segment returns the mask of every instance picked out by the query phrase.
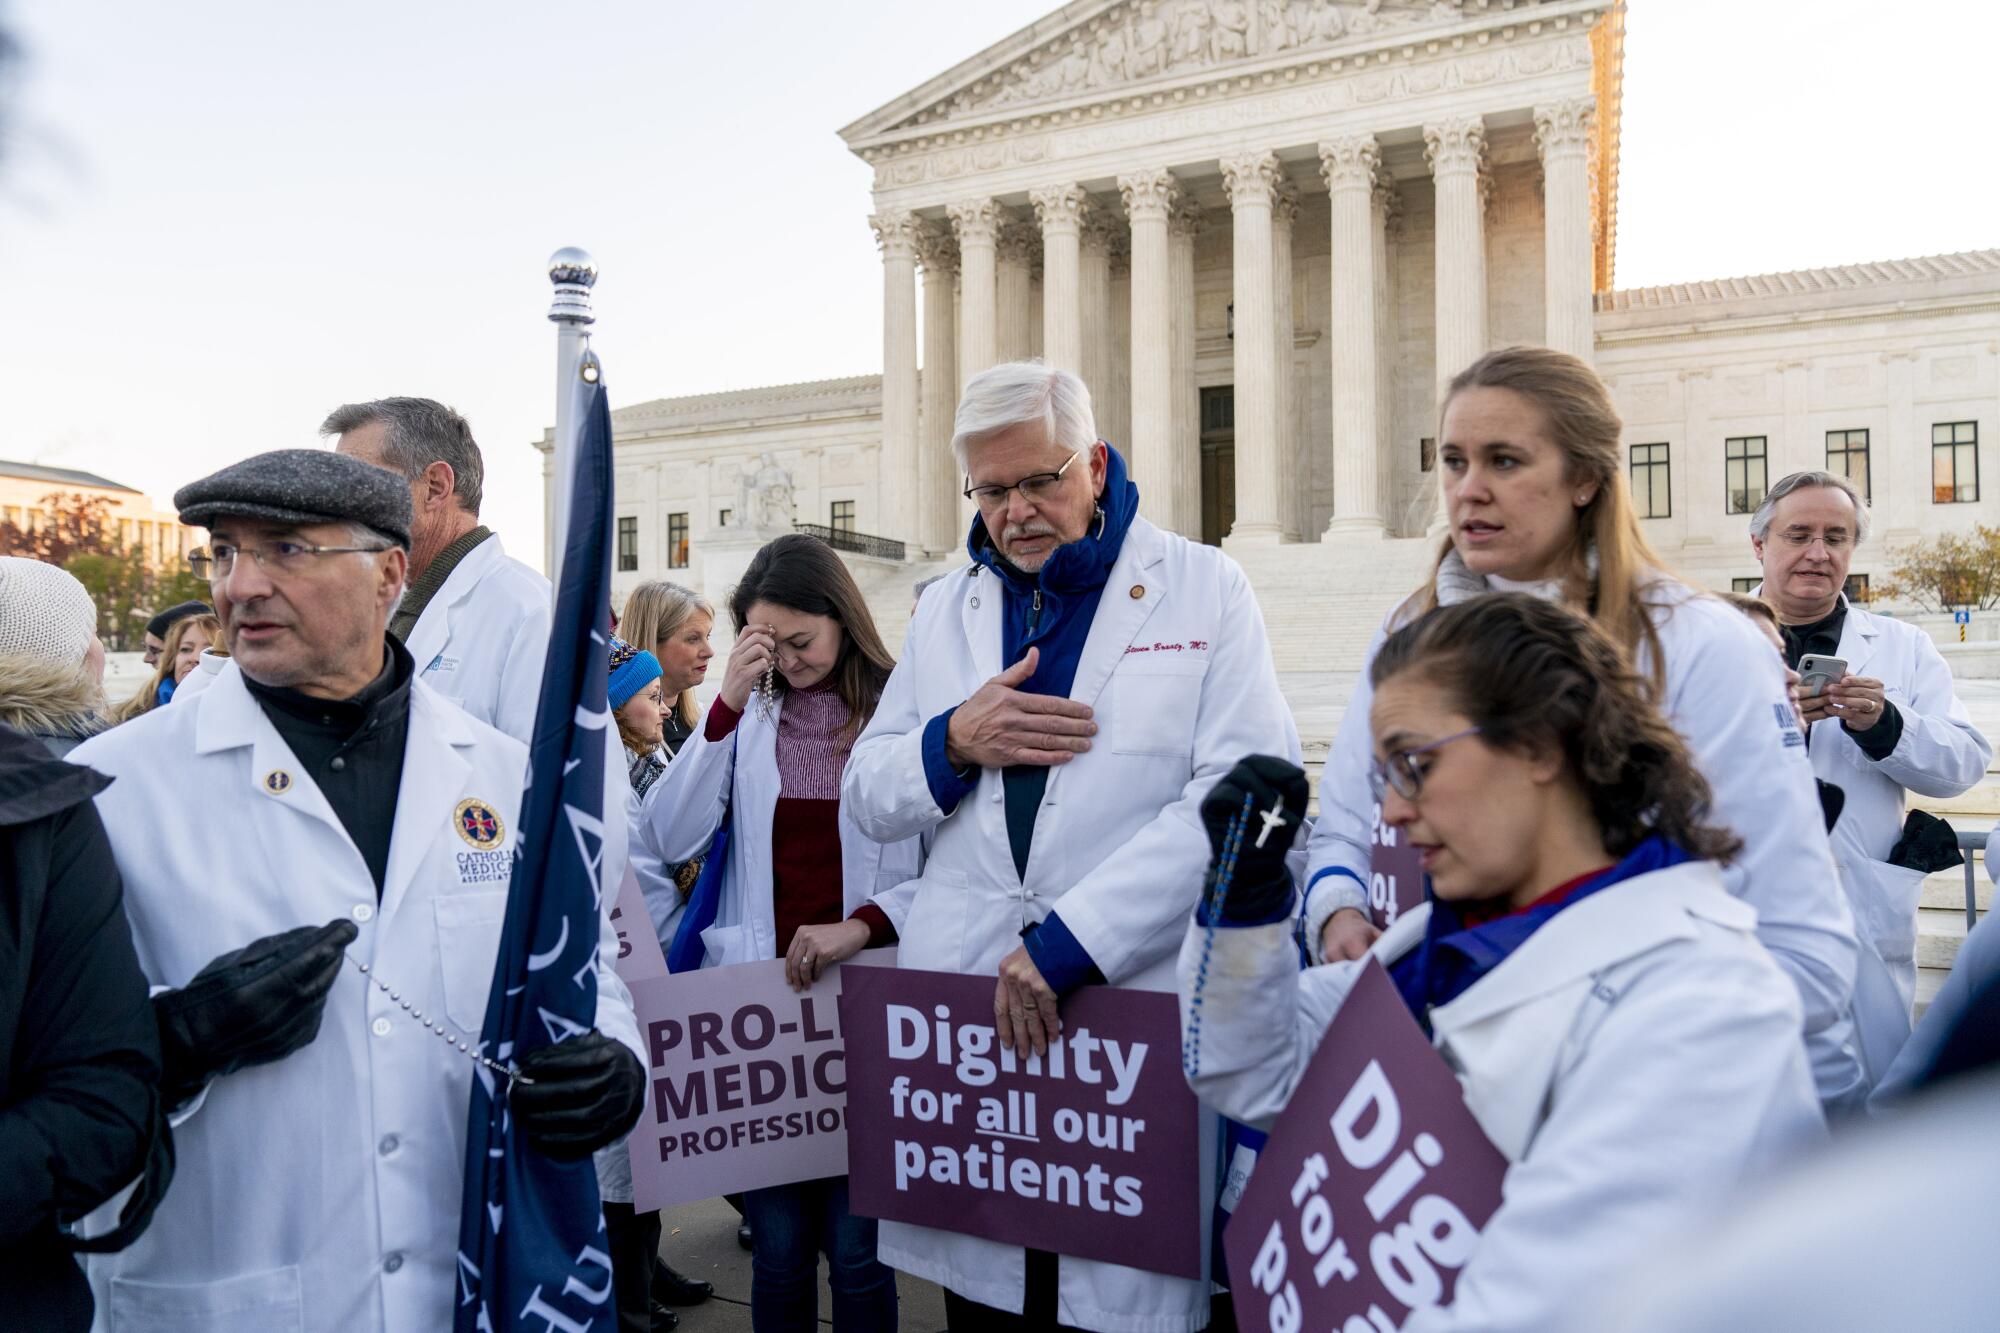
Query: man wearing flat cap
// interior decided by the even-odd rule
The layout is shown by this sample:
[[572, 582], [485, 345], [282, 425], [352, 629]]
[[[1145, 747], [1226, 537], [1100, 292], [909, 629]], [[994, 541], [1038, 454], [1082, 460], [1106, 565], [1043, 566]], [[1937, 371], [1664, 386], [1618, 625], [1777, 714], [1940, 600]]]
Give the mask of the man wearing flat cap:
[[[126, 879], [126, 905], [141, 966], [155, 987], [166, 1103], [177, 1112], [178, 1176], [145, 1237], [124, 1252], [90, 1260], [91, 1287], [108, 1329], [432, 1330], [450, 1327], [471, 1079], [480, 1071], [458, 1043], [477, 1049], [503, 921], [526, 755], [523, 744], [474, 719], [417, 678], [409, 652], [384, 630], [406, 580], [411, 501], [393, 474], [332, 452], [293, 449], [259, 455], [185, 487], [174, 498], [184, 520], [210, 530], [204, 568], [231, 657], [210, 687], [181, 707], [153, 711], [80, 747], [72, 757], [116, 779], [95, 801]], [[612, 982], [617, 937], [605, 922], [596, 1031], [565, 1041], [560, 1068], [544, 1062], [553, 1047], [515, 1054], [514, 1114], [529, 1140], [551, 1155], [579, 1161], [632, 1127], [645, 1079], [628, 993]]]

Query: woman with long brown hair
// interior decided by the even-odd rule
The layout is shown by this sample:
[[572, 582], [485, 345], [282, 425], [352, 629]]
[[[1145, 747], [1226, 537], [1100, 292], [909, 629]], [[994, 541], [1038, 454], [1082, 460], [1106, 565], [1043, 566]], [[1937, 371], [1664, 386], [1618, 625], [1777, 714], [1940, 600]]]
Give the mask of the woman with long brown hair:
[[[644, 846], [669, 863], [710, 857], [668, 955], [672, 966], [713, 966], [785, 958], [788, 979], [801, 990], [870, 943], [892, 943], [908, 909], [907, 883], [921, 869], [918, 839], [878, 845], [842, 814], [839, 783], [854, 741], [873, 713], [894, 665], [852, 576], [833, 549], [815, 538], [793, 533], [760, 549], [729, 600], [736, 635], [720, 690], [705, 719], [645, 798], [640, 833]], [[894, 1275], [876, 1257], [876, 1223], [850, 1213], [845, 1176], [747, 1192], [743, 1209], [753, 1235], [752, 1325], [759, 1330], [808, 1329], [815, 1323], [818, 1255], [827, 1254], [836, 1330], [871, 1330], [896, 1326]]]
[[[1602, 627], [1553, 601], [1516, 593], [1467, 599], [1419, 617], [1383, 642], [1370, 668], [1368, 781], [1385, 825], [1421, 852], [1431, 897], [1398, 919], [1371, 949], [1402, 1001], [1456, 1076], [1468, 1109], [1507, 1162], [1500, 1209], [1477, 1229], [1440, 1193], [1395, 1229], [1409, 1289], [1431, 1294], [1401, 1327], [1426, 1332], [1554, 1328], [1630, 1264], [1712, 1217], [1719, 1207], [1825, 1135], [1804, 1050], [1798, 994], [1756, 938], [1754, 912], [1728, 895], [1721, 874], [1743, 843], [1725, 827], [1687, 744], [1653, 704], [1654, 689]], [[1258, 755], [1238, 764], [1203, 801], [1213, 854], [1204, 906], [1182, 948], [1180, 974], [1188, 1082], [1204, 1103], [1252, 1126], [1270, 1127], [1365, 970], [1352, 960], [1298, 972], [1286, 928], [1294, 887], [1284, 859], [1306, 809], [1307, 777], [1296, 765]], [[1259, 846], [1241, 832], [1267, 811], [1284, 813], [1280, 835]], [[1439, 1302], [1441, 1273], [1457, 1270], [1451, 1300]]]
[[[1523, 591], [1585, 613], [1632, 657], [1669, 722], [1678, 730], [1716, 794], [1715, 817], [1743, 838], [1744, 849], [1724, 875], [1728, 889], [1758, 909], [1758, 936], [1800, 991], [1822, 1096], [1835, 1101], [1866, 1091], [1845, 1031], [1857, 956], [1851, 915], [1839, 885], [1782, 667], [1739, 612], [1670, 574], [1646, 541], [1630, 498], [1623, 469], [1623, 424], [1600, 377], [1579, 358], [1544, 348], [1512, 347], [1489, 353], [1452, 379], [1442, 402], [1437, 457], [1450, 531], [1429, 580], [1390, 616], [1383, 635], [1436, 607], [1457, 605], [1495, 591]], [[1367, 785], [1369, 687], [1365, 677], [1351, 700], [1320, 783], [1320, 814], [1309, 844], [1306, 939], [1323, 960], [1358, 957], [1376, 935], [1366, 917], [1374, 804]]]

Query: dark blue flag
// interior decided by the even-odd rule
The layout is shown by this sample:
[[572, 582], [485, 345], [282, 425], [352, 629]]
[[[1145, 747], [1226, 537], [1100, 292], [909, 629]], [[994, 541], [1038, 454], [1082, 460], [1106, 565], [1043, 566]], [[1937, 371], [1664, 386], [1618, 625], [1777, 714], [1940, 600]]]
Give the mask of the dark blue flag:
[[[600, 383], [584, 389], [562, 561], [502, 937], [481, 1035], [481, 1051], [503, 1066], [529, 1050], [588, 1032], [595, 1025], [609, 714], [607, 703], [610, 574], [607, 535], [612, 527], [611, 425], [604, 389]], [[459, 1244], [455, 1333], [609, 1329], [614, 1317], [611, 1266], [592, 1161], [565, 1163], [542, 1156], [516, 1132], [508, 1109], [506, 1080], [481, 1067], [472, 1094]]]

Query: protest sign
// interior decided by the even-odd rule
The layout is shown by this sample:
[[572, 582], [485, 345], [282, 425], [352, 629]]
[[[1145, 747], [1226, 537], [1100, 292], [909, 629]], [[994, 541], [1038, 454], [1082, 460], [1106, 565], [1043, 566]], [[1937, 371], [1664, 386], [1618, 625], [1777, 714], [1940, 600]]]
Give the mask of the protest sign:
[[1419, 854], [1402, 831], [1385, 825], [1381, 818], [1381, 808], [1379, 802], [1372, 807], [1369, 909], [1371, 920], [1378, 929], [1387, 929], [1402, 914], [1417, 907], [1425, 900], [1426, 880]]
[[642, 1212], [733, 1192], [846, 1173], [848, 1074], [837, 1004], [841, 980], [852, 971], [873, 972], [896, 956], [887, 949], [865, 952], [831, 970], [803, 994], [787, 986], [782, 960], [707, 969], [629, 983], [651, 1066], [646, 1106], [628, 1141], [637, 1209]]
[[654, 930], [636, 874], [628, 863], [612, 910], [612, 921], [618, 937], [619, 947], [616, 969], [619, 976], [627, 985], [668, 974], [663, 952]]
[[855, 1212], [1191, 1278], [1199, 1276], [1203, 1158], [1199, 1150], [1198, 1109], [1175, 1060], [1179, 1031], [1176, 999], [1165, 993], [1088, 986], [1062, 1002], [1063, 1032], [1044, 1055], [1023, 1060], [997, 1044], [993, 1013], [995, 978], [902, 969], [875, 969], [846, 976], [840, 999], [851, 1087], [849, 1145], [850, 1198]]
[[1413, 1310], [1449, 1304], [1457, 1277], [1498, 1205], [1507, 1164], [1466, 1108], [1457, 1080], [1419, 1028], [1378, 961], [1368, 961], [1275, 1126], [1223, 1237], [1238, 1324], [1245, 1331], [1284, 1333], [1324, 1329], [1344, 1333], [1394, 1333]]

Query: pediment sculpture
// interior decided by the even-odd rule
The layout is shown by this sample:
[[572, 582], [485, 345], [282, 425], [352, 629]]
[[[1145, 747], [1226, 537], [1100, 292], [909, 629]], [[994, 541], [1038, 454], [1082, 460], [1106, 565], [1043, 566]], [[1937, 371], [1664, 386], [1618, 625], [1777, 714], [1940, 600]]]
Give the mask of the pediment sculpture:
[[1130, 0], [1110, 7], [1009, 66], [988, 74], [917, 117], [918, 122], [947, 119], [1036, 103], [1053, 102], [1303, 48], [1330, 46], [1395, 30], [1455, 22], [1462, 18], [1461, 0]]

